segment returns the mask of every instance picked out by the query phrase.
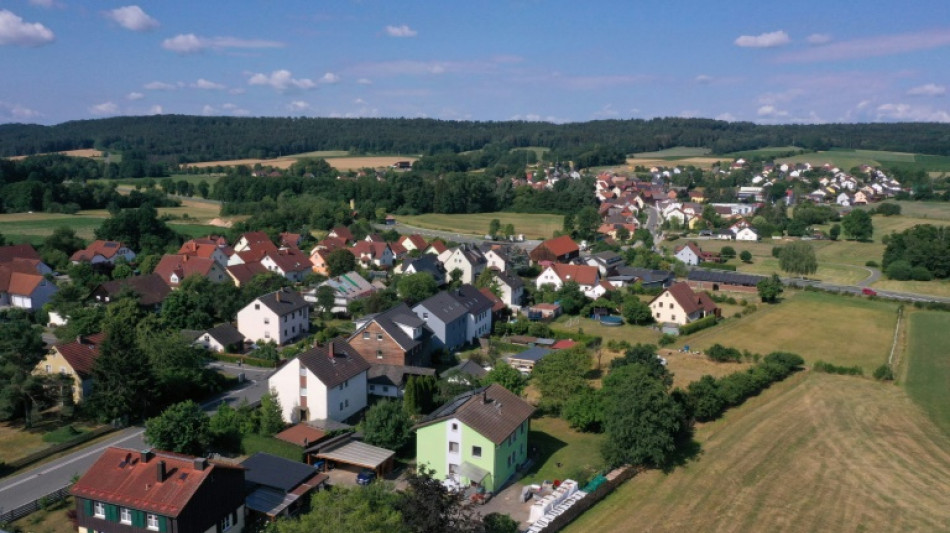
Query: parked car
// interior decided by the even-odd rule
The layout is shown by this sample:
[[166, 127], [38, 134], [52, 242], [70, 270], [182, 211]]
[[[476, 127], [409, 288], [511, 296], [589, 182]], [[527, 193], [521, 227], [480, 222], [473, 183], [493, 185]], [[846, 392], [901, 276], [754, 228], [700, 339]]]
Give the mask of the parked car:
[[376, 478], [376, 474], [373, 470], [367, 469], [362, 469], [357, 475], [356, 479], [358, 485], [368, 485], [372, 483]]
[[863, 288], [862, 290], [862, 294], [870, 296], [876, 296], [877, 292], [874, 290], [870, 288]]

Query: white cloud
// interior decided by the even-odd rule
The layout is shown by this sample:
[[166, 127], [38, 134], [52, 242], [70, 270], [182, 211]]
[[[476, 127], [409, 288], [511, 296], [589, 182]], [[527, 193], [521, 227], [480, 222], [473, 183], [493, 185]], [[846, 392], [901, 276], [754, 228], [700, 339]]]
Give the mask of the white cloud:
[[163, 109], [161, 105], [156, 104], [151, 107], [147, 112], [148, 115], [158, 115], [163, 114]]
[[228, 93], [230, 94], [237, 95], [244, 94], [246, 93], [246, 89], [238, 87], [239, 88], [234, 88], [229, 90]]
[[912, 88], [907, 91], [907, 95], [924, 96], [942, 96], [946, 94], [947, 90], [946, 86], [937, 85], [933, 83], [929, 83], [924, 85]]
[[619, 112], [615, 109], [614, 109], [612, 104], [606, 104], [599, 110], [592, 113], [592, 117], [599, 119], [605, 119], [614, 118], [619, 116]]
[[313, 89], [317, 84], [309, 78], [294, 79], [290, 70], [281, 70], [273, 71], [270, 75], [259, 73], [253, 74], [249, 80], [249, 85], [265, 85], [270, 86], [279, 91], [295, 88], [298, 89]]
[[366, 78], [359, 78], [356, 83], [362, 85], [372, 85], [372, 81]]
[[180, 34], [174, 37], [166, 39], [162, 42], [162, 48], [181, 54], [197, 53], [209, 49], [218, 49], [235, 48], [246, 49], [269, 48], [279, 48], [285, 46], [281, 42], [253, 39], [243, 39], [231, 37], [201, 37], [194, 34]]
[[304, 111], [311, 108], [309, 103], [303, 101], [297, 100], [298, 101], [293, 101], [289, 104], [288, 104], [287, 108], [292, 111]]
[[138, 92], [132, 92], [126, 95], [126, 99], [133, 101], [142, 99], [146, 96], [142, 93]]
[[237, 105], [232, 103], [224, 103], [221, 107], [232, 115], [237, 116], [246, 116], [250, 114], [248, 110], [241, 108]]
[[158, 21], [149, 15], [137, 5], [130, 5], [105, 12], [106, 17], [114, 21], [124, 28], [132, 31], [141, 32], [148, 31], [156, 28], [160, 25]]
[[94, 105], [89, 108], [89, 112], [95, 115], [112, 115], [118, 113], [118, 106], [110, 101], [95, 105]]
[[722, 121], [733, 122], [737, 120], [737, 118], [732, 114], [727, 112], [717, 115], [715, 118]]
[[202, 115], [206, 116], [210, 116], [216, 114], [216, 109], [212, 106], [207, 104], [203, 106], [202, 111]]
[[827, 44], [832, 40], [832, 36], [829, 34], [817, 34], [812, 34], [806, 37], [806, 42], [809, 44], [816, 45]]
[[757, 112], [758, 116], [763, 117], [784, 117], [788, 116], [788, 111], [781, 110], [772, 105], [763, 105], [758, 108]]
[[175, 90], [176, 86], [175, 85], [159, 81], [154, 81], [144, 85], [143, 88], [150, 90]]
[[365, 105], [367, 102], [361, 98], [358, 98], [354, 100], [353, 103], [357, 105]]
[[781, 46], [787, 44], [791, 41], [787, 33], [782, 30], [766, 33], [755, 36], [745, 35], [739, 37], [735, 40], [734, 44], [741, 47], [762, 48], [768, 48]]
[[20, 17], [10, 11], [4, 9], [0, 9], [0, 45], [6, 45], [10, 44], [14, 45], [32, 47], [42, 46], [51, 42], [55, 39], [54, 33], [49, 29], [40, 23], [30, 23], [26, 22]]
[[936, 110], [923, 106], [914, 106], [902, 103], [887, 103], [877, 107], [877, 120], [913, 121], [922, 122], [950, 122], [950, 113], [942, 110]]
[[776, 59], [781, 63], [800, 63], [859, 59], [891, 55], [950, 46], [950, 29], [916, 31], [912, 33], [887, 35], [878, 35], [851, 40], [832, 43], [824, 46], [805, 49], [784, 54]]
[[226, 88], [224, 85], [206, 80], [200, 77], [192, 86], [195, 88], [207, 90], [222, 90]]
[[40, 112], [34, 110], [23, 106], [19, 104], [11, 104], [0, 101], [0, 119], [5, 121], [9, 120], [18, 122], [28, 120], [42, 116]]
[[339, 82], [340, 78], [338, 75], [331, 72], [327, 72], [320, 78], [320, 82], [326, 84], [334, 84]]
[[28, 0], [31, 5], [37, 6], [48, 9], [53, 7], [58, 4], [54, 0]]
[[705, 84], [711, 83], [714, 79], [712, 76], [704, 74], [700, 74], [695, 77], [694, 80], [696, 83]]
[[405, 38], [408, 37], [415, 37], [418, 32], [412, 29], [407, 25], [403, 25], [395, 26], [390, 25], [385, 28], [386, 33], [391, 37]]

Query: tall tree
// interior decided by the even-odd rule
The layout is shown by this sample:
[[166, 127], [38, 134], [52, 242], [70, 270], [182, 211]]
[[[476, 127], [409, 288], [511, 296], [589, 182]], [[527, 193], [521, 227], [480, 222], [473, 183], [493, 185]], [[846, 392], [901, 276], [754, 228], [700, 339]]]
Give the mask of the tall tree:
[[397, 451], [406, 446], [412, 438], [412, 420], [399, 402], [391, 400], [383, 400], [376, 403], [367, 410], [363, 425], [363, 432], [365, 440], [370, 444]]
[[527, 384], [527, 378], [517, 370], [511, 366], [503, 362], [498, 362], [481, 380], [481, 385], [488, 385], [492, 383], [497, 383], [506, 389], [515, 394], [520, 396]]
[[338, 276], [354, 270], [356, 267], [356, 260], [354, 255], [347, 249], [340, 249], [331, 251], [326, 260], [328, 270], [330, 276]]
[[283, 418], [281, 405], [276, 391], [272, 389], [271, 391], [262, 396], [259, 412], [259, 433], [265, 436], [271, 436], [279, 432], [284, 429], [285, 425]]
[[4, 320], [0, 320], [0, 419], [9, 419], [20, 415], [24, 416], [25, 426], [32, 427], [32, 415], [43, 394], [43, 382], [37, 377], [32, 375], [32, 371], [43, 358], [45, 353], [40, 327], [31, 325], [25, 314], [15, 311], [8, 311]]
[[780, 268], [784, 271], [794, 275], [804, 276], [817, 272], [818, 264], [814, 250], [807, 242], [801, 241], [796, 241], [782, 247], [779, 258]]
[[842, 218], [841, 225], [846, 238], [861, 241], [869, 241], [873, 234], [873, 225], [871, 217], [865, 210], [859, 209], [855, 209]]
[[206, 453], [211, 441], [211, 436], [209, 418], [195, 402], [188, 400], [169, 406], [159, 416], [146, 420], [145, 439], [150, 445], [159, 449], [190, 455], [202, 456]]
[[757, 287], [758, 293], [762, 302], [773, 303], [777, 301], [778, 297], [783, 291], [783, 285], [778, 275], [773, 273], [771, 277], [763, 279], [757, 283]]
[[438, 285], [434, 278], [429, 273], [423, 272], [416, 273], [402, 276], [397, 283], [399, 297], [410, 305], [414, 305], [438, 292]]
[[568, 399], [574, 394], [588, 386], [586, 376], [591, 368], [591, 355], [584, 347], [574, 347], [566, 350], [559, 350], [548, 354], [537, 363], [532, 372], [532, 384], [541, 394], [541, 405], [554, 410], [560, 410]]
[[439, 480], [432, 477], [432, 473], [423, 466], [407, 475], [407, 487], [397, 504], [403, 518], [404, 523], [412, 533], [443, 533], [448, 531], [463, 533], [482, 533], [483, 526], [477, 514], [471, 506], [466, 503], [462, 494], [450, 492]]
[[648, 304], [635, 295], [630, 294], [625, 296], [622, 301], [622, 314], [625, 320], [630, 324], [642, 324], [649, 323], [653, 318], [652, 312]]

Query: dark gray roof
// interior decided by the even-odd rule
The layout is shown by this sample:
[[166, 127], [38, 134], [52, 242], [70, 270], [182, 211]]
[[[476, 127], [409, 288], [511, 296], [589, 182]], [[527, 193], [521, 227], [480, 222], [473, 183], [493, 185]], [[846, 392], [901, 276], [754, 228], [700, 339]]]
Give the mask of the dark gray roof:
[[227, 346], [244, 342], [245, 338], [234, 326], [226, 322], [206, 331], [210, 336], [223, 346]]
[[304, 352], [298, 356], [300, 363], [313, 373], [327, 388], [331, 388], [368, 370], [370, 366], [345, 339], [339, 337], [332, 340], [323, 346], [318, 346]]
[[495, 275], [499, 282], [504, 284], [513, 289], [521, 288], [525, 287], [522, 279], [514, 273], [510, 271], [505, 271], [503, 272], [496, 272]]
[[438, 260], [438, 256], [434, 254], [423, 254], [415, 259], [408, 259], [404, 262], [403, 269], [403, 273], [410, 265], [416, 273], [425, 272], [430, 274], [439, 281], [444, 280], [445, 270], [443, 266]]
[[241, 463], [245, 470], [245, 481], [249, 483], [274, 488], [287, 493], [320, 471], [314, 467], [304, 463], [290, 460], [259, 451]]
[[493, 307], [493, 302], [489, 299], [477, 288], [470, 284], [464, 284], [454, 291], [449, 292], [453, 297], [465, 306], [468, 311], [475, 314], [489, 310]]
[[722, 271], [702, 269], [693, 269], [688, 274], [687, 279], [693, 281], [705, 281], [731, 284], [736, 285], [754, 286], [759, 282], [767, 278], [764, 276], [760, 276], [727, 271]]
[[[375, 322], [405, 351], [409, 351], [425, 340], [428, 330], [421, 319], [413, 313], [406, 303], [402, 303], [386, 311], [363, 317], [356, 322], [365, 321], [366, 325]], [[411, 327], [423, 327], [423, 337], [419, 340], [411, 339], [397, 324], [401, 324]], [[363, 328], [358, 328], [350, 337], [351, 339], [360, 334]]]
[[404, 385], [409, 376], [435, 376], [436, 372], [433, 368], [397, 365], [375, 364], [370, 367], [368, 374], [368, 382], [373, 384], [386, 385], [390, 385], [400, 387]]
[[453, 297], [446, 291], [442, 291], [431, 297], [421, 302], [416, 306], [423, 308], [443, 322], [448, 323], [454, 322], [468, 313], [468, 309], [459, 301]]
[[424, 419], [416, 428], [422, 427], [442, 421], [450, 417], [455, 417], [464, 424], [496, 444], [502, 443], [523, 423], [530, 418], [534, 411], [532, 406], [497, 383], [494, 383], [457, 396]]
[[664, 282], [673, 278], [675, 274], [671, 271], [661, 270], [654, 270], [642, 268], [625, 266], [617, 267], [617, 275], [630, 275], [642, 279], [645, 284]]
[[269, 308], [280, 316], [310, 306], [299, 293], [288, 288], [284, 288], [280, 290], [260, 296], [257, 300]]
[[517, 354], [511, 356], [511, 358], [536, 362], [542, 359], [543, 357], [552, 352], [552, 350], [538, 346], [536, 346]]
[[489, 373], [483, 367], [471, 360], [467, 360], [457, 365], [446, 370], [442, 375], [447, 375], [456, 373], [459, 374], [466, 374], [473, 377], [480, 378]]
[[610, 264], [622, 261], [623, 257], [612, 251], [609, 250], [593, 254], [593, 256], [606, 264]]
[[139, 304], [143, 306], [155, 305], [163, 302], [171, 291], [170, 287], [163, 281], [161, 276], [155, 273], [116, 280], [103, 283], [93, 290], [93, 295], [104, 295], [113, 298], [119, 295], [123, 290], [127, 288], [137, 294]]

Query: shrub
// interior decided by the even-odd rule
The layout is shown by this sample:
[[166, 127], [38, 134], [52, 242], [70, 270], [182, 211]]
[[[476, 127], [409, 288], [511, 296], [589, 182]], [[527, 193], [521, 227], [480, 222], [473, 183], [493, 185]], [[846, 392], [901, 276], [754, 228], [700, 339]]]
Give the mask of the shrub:
[[658, 346], [667, 346], [672, 344], [676, 342], [676, 337], [668, 333], [664, 333], [658, 341]]
[[849, 375], [854, 375], [859, 376], [863, 375], [863, 370], [861, 367], [857, 366], [848, 367], [835, 365], [821, 361], [816, 361], [812, 368], [814, 371], [832, 374]]
[[926, 267], [922, 266], [914, 266], [911, 270], [910, 274], [910, 278], [916, 281], [930, 281], [933, 279], [933, 275], [931, 273]]
[[799, 355], [789, 352], [780, 352], [773, 352], [765, 356], [764, 361], [766, 363], [773, 363], [781, 365], [791, 370], [798, 368], [804, 365], [804, 359]]
[[680, 335], [688, 335], [713, 326], [717, 324], [717, 316], [712, 315], [679, 327], [679, 331]]
[[781, 246], [773, 246], [771, 250], [771, 256], [775, 258], [779, 258], [781, 255], [783, 247]]
[[913, 268], [909, 262], [904, 260], [893, 261], [888, 267], [887, 265], [886, 274], [889, 278], [896, 280], [911, 280]]
[[743, 250], [740, 254], [740, 258], [743, 262], [747, 263], [751, 263], [753, 255], [747, 250]]
[[891, 368], [888, 364], [883, 364], [875, 369], [873, 373], [874, 378], [880, 381], [894, 381], [894, 376], [893, 372]]
[[707, 356], [711, 359], [718, 362], [725, 362], [729, 361], [734, 362], [741, 362], [742, 354], [738, 349], [725, 347], [717, 343], [710, 347], [706, 352]]
[[876, 261], [872, 260], [870, 260], [865, 263], [865, 266], [870, 267], [875, 267], [873, 268], [879, 267], [879, 265]]

